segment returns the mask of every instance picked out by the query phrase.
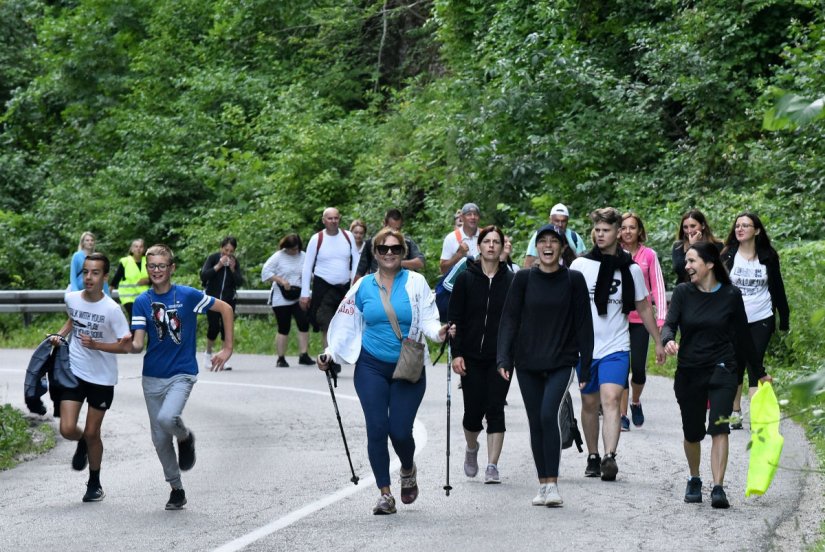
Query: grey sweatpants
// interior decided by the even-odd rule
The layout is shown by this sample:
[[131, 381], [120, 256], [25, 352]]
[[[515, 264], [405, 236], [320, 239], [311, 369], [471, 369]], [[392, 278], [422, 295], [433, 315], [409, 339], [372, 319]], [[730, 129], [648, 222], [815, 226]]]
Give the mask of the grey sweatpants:
[[188, 438], [189, 431], [184, 424], [181, 415], [193, 387], [197, 380], [197, 375], [179, 374], [169, 378], [158, 378], [143, 376], [142, 381], [143, 390], [149, 418], [152, 438], [157, 454], [162, 465], [166, 481], [174, 488], [182, 488], [181, 475], [173, 442], [173, 436], [179, 440]]

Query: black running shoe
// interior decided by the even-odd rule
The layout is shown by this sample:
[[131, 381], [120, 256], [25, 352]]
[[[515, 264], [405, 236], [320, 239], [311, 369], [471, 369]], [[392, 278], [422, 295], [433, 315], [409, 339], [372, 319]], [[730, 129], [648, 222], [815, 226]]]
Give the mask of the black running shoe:
[[316, 364], [315, 360], [311, 358], [308, 354], [309, 353], [303, 353], [299, 356], [298, 363], [300, 365], [314, 365]]
[[644, 423], [645, 419], [641, 403], [634, 404], [630, 403], [631, 414], [631, 418], [634, 426], [638, 427], [642, 427]]
[[607, 453], [601, 462], [601, 479], [604, 481], [615, 481], [618, 470], [616, 459], [615, 461], [616, 453]]
[[713, 508], [724, 509], [729, 508], [730, 505], [725, 492], [721, 485], [714, 485], [711, 494], [711, 504]]
[[81, 471], [85, 469], [88, 463], [88, 459], [87, 446], [85, 439], [81, 438], [77, 444], [76, 450], [73, 456], [72, 461], [72, 467], [74, 470]]
[[687, 483], [684, 499], [685, 503], [702, 503], [702, 480], [698, 477], [691, 477]]
[[98, 502], [102, 500], [106, 496], [101, 486], [95, 486], [87, 485], [87, 490], [82, 499], [83, 502]]
[[587, 461], [587, 466], [585, 472], [585, 477], [599, 477], [601, 474], [601, 458], [597, 453], [593, 453], [588, 456]]
[[289, 367], [289, 365], [285, 358], [281, 356], [277, 358], [276, 365], [277, 368], [285, 368]]
[[187, 502], [184, 489], [172, 489], [169, 499], [165, 506], [165, 510], [178, 510], [182, 509]]
[[196, 461], [195, 446], [195, 436], [194, 434], [190, 429], [188, 438], [184, 440], [178, 440], [178, 458], [179, 468], [183, 471], [189, 470], [194, 466]]

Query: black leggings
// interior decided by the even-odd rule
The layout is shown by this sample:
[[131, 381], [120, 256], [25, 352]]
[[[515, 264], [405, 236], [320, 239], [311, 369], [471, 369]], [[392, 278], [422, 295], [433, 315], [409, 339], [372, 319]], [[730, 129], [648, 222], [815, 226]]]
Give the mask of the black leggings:
[[[206, 313], [208, 322], [207, 333], [207, 339], [213, 341], [220, 335], [222, 342], [224, 339], [224, 330], [222, 317], [220, 312], [209, 310]], [[235, 306], [235, 302], [225, 301], [231, 306], [234, 315]]]
[[522, 396], [529, 423], [531, 446], [538, 477], [543, 478], [558, 477], [560, 460], [562, 448], [559, 418], [561, 402], [572, 381], [574, 370], [570, 368], [544, 372], [535, 372], [516, 369]]
[[299, 332], [309, 332], [309, 325], [307, 313], [301, 308], [298, 302], [291, 305], [273, 306], [272, 309], [276, 318], [278, 329], [278, 334], [283, 335], [288, 335], [290, 331], [291, 319], [294, 317]]
[[495, 358], [487, 360], [473, 360], [464, 356], [466, 375], [461, 377], [464, 406], [463, 427], [469, 432], [479, 432], [483, 429], [482, 420], [486, 415], [487, 425], [487, 433], [501, 433], [506, 432], [504, 408], [506, 397], [511, 383], [506, 380], [498, 373]]
[[646, 384], [646, 367], [649, 345], [649, 334], [643, 324], [629, 323], [630, 349], [631, 379], [633, 384], [642, 385]]
[[[750, 333], [758, 359], [763, 362], [771, 337], [775, 330], [775, 316], [770, 316], [768, 318], [755, 322], [749, 324]], [[742, 384], [744, 380], [744, 374], [747, 367], [749, 387], [758, 387], [758, 379], [754, 376], [752, 368], [743, 358], [739, 357], [737, 363], [739, 367], [738, 374], [738, 383]]]

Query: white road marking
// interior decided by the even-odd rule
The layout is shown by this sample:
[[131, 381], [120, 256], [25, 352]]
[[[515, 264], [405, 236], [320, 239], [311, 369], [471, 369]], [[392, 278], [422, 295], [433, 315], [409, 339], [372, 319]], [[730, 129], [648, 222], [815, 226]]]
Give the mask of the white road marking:
[[[333, 493], [278, 518], [259, 528], [216, 548], [213, 552], [235, 552], [288, 526], [328, 506], [366, 489], [375, 489], [375, 479], [372, 474], [359, 480], [359, 484], [346, 486]], [[327, 396], [328, 392], [291, 387], [260, 384], [254, 384], [199, 380], [198, 384], [226, 385], [296, 392]], [[416, 455], [427, 446], [428, 434], [425, 426], [417, 418], [414, 422], [413, 431], [416, 444]], [[356, 396], [336, 393], [336, 399], [359, 401]], [[390, 471], [394, 472], [400, 468], [400, 462], [396, 457], [390, 466]]]

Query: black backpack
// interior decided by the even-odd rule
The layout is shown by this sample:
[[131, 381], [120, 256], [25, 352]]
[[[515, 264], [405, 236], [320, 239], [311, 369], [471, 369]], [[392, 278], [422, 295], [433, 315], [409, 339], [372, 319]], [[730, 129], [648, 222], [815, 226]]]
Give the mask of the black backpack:
[[583, 445], [582, 437], [577, 424], [577, 421], [574, 415], [574, 407], [569, 390], [565, 394], [560, 406], [559, 417], [559, 423], [561, 434], [562, 448], [565, 449], [569, 448], [575, 443], [579, 453], [583, 452], [582, 443]]

